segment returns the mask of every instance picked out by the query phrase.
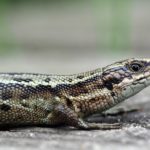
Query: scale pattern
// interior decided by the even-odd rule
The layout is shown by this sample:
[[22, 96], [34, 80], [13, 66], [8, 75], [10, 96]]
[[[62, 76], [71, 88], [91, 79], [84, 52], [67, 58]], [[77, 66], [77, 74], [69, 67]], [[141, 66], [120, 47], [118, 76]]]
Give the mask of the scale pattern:
[[108, 129], [119, 128], [118, 124], [104, 124], [106, 125], [101, 124], [97, 125], [97, 124], [86, 123], [83, 118], [92, 114], [100, 113], [114, 106], [120, 102], [139, 92], [150, 84], [150, 59], [129, 59], [127, 60], [120, 61], [102, 68], [87, 72], [78, 74], [70, 75], [51, 75], [41, 74], [19, 73], [0, 73], [0, 125], [4, 126], [9, 125], [59, 125], [63, 124], [83, 129]]

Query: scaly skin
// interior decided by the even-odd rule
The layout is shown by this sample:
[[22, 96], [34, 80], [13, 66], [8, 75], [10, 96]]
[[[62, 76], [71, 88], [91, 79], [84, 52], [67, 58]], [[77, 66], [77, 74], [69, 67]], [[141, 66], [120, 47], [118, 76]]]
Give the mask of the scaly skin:
[[0, 125], [6, 126], [19, 125], [48, 125], [52, 126], [59, 125], [66, 125], [75, 127], [81, 129], [115, 129], [120, 127], [120, 124], [103, 124], [89, 123], [84, 121], [84, 117], [97, 113], [100, 113], [116, 105], [126, 99], [134, 95], [146, 87], [150, 84], [150, 59], [127, 59], [129, 60], [124, 60], [105, 67], [101, 69], [96, 70], [74, 75], [68, 75], [64, 76], [58, 75], [31, 74], [25, 73], [0, 73]]

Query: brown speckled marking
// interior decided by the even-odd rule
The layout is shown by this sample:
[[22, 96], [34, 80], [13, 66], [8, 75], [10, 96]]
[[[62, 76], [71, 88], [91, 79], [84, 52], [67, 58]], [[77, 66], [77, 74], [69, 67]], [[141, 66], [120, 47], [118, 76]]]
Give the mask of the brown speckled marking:
[[74, 80], [70, 78], [69, 77], [68, 81], [71, 82]]
[[50, 78], [47, 78], [43, 81], [48, 82], [52, 81], [51, 80]]
[[83, 79], [84, 77], [84, 75], [80, 75], [76, 77], [79, 79]]
[[[82, 81], [83, 82], [79, 82], [75, 84], [71, 85], [67, 84], [69, 85], [60, 85], [61, 87], [59, 90], [62, 95], [63, 95], [64, 92], [65, 94], [66, 95], [76, 97], [80, 96], [81, 95], [87, 94], [91, 92], [93, 89], [93, 91], [101, 89], [99, 88], [104, 86], [103, 85], [101, 78], [99, 77], [101, 76], [96, 76], [96, 77]], [[59, 84], [58, 87], [55, 88], [57, 89], [59, 88]]]

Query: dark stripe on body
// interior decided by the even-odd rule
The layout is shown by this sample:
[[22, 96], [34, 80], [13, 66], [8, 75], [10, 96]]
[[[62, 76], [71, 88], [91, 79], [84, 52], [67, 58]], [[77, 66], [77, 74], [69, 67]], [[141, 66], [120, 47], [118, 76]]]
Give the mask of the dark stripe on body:
[[11, 106], [6, 104], [2, 104], [1, 106], [0, 104], [0, 110], [5, 111], [9, 111], [11, 108]]
[[63, 92], [67, 92], [67, 94], [71, 95], [69, 96], [74, 96], [74, 97], [78, 96], [82, 94], [86, 94], [88, 93], [90, 94], [93, 89], [94, 92], [99, 85], [99, 87], [103, 87], [101, 80], [101, 76], [99, 75], [98, 75], [94, 77], [83, 81], [79, 81], [78, 83], [74, 84], [58, 84], [54, 89], [54, 90], [59, 91], [63, 93]]
[[21, 99], [21, 100], [24, 99], [29, 99], [29, 97], [36, 95], [36, 96], [41, 95], [45, 95], [43, 94], [48, 93], [52, 95], [59, 95], [59, 91], [55, 91], [57, 90], [53, 88], [49, 85], [42, 85], [40, 84], [34, 87], [30, 86], [26, 86], [22, 84], [16, 83], [18, 84], [12, 83], [7, 84], [1, 83], [0, 84], [0, 99], [5, 100], [16, 98]]
[[13, 78], [14, 81], [20, 82], [24, 81], [22, 82], [32, 82], [33, 80], [29, 78]]

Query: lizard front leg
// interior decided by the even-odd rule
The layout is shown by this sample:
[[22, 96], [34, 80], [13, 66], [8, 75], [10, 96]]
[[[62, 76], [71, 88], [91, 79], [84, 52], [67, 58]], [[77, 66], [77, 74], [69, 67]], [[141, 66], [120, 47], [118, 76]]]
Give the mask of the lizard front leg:
[[62, 102], [58, 102], [54, 104], [53, 112], [49, 115], [48, 115], [46, 119], [50, 125], [61, 125], [61, 124], [70, 126], [75, 127], [79, 129], [89, 130], [96, 129], [100, 129], [104, 130], [111, 129], [119, 129], [121, 127], [120, 124], [117, 123], [113, 124], [108, 124], [104, 123], [106, 124], [98, 123], [90, 123], [86, 122], [81, 118], [78, 116], [76, 112], [63, 103]]

